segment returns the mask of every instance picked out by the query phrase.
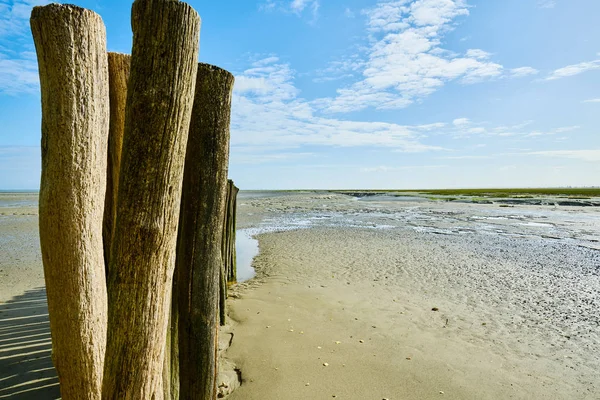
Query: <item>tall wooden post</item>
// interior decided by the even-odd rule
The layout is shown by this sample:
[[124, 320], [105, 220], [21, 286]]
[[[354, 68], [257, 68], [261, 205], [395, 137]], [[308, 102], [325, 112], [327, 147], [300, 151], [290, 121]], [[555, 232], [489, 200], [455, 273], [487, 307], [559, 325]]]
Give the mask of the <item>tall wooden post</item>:
[[109, 119], [108, 94], [108, 73], [105, 29], [101, 18], [94, 12], [70, 5], [51, 4], [43, 7], [34, 7], [30, 21], [38, 58], [42, 103], [42, 172], [39, 199], [39, 229], [53, 347], [53, 360], [58, 373], [62, 399], [100, 399], [106, 336], [107, 301], [102, 240], [102, 222], [106, 180], [107, 147]]
[[237, 263], [235, 246], [236, 236], [236, 220], [237, 200], [237, 196], [239, 189], [231, 180], [230, 193], [230, 201], [228, 205], [228, 249], [229, 255], [228, 274], [227, 278], [228, 282], [237, 282]]
[[173, 290], [171, 307], [171, 313], [169, 317], [163, 369], [163, 387], [164, 399], [179, 400], [180, 387], [179, 372], [179, 358], [178, 335], [178, 315], [176, 278], [177, 276], [177, 266], [173, 278]]
[[223, 235], [221, 251], [223, 259], [220, 274], [220, 300], [219, 307], [220, 325], [226, 325], [226, 303], [228, 287], [228, 282], [235, 282], [237, 279], [235, 242], [236, 238], [236, 204], [237, 194], [239, 190], [234, 184], [232, 180], [228, 180], [226, 192], [226, 200], [223, 230]]
[[103, 399], [162, 399], [162, 373], [174, 266], [184, 161], [196, 79], [200, 20], [196, 12], [187, 4], [171, 0], [135, 0], [132, 10], [133, 45], [130, 76], [128, 84], [124, 139], [117, 202], [117, 224], [115, 228], [109, 266], [108, 291], [109, 306], [108, 333], [103, 390]]
[[221, 248], [225, 208], [229, 147], [229, 138], [231, 99], [234, 79], [232, 74], [220, 68], [206, 64], [199, 64], [193, 112], [187, 149], [177, 259], [177, 294], [179, 301], [179, 334], [180, 396], [184, 399], [213, 400], [216, 395], [216, 382], [217, 366], [216, 351], [218, 344], [219, 277], [222, 263]]
[[109, 52], [108, 57], [109, 87], [110, 113], [108, 148], [107, 182], [103, 223], [103, 236], [105, 263], [108, 267], [110, 256], [110, 248], [116, 220], [116, 210], [118, 190], [119, 174], [125, 126], [125, 111], [127, 95], [127, 84], [130, 72], [130, 55], [117, 53]]

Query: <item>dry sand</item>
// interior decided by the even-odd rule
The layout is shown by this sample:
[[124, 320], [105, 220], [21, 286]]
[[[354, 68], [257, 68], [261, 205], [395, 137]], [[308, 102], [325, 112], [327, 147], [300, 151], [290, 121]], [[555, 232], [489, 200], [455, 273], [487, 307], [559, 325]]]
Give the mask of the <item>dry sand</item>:
[[256, 227], [260, 241], [260, 254], [254, 262], [258, 277], [235, 287], [229, 304], [234, 338], [226, 355], [240, 368], [244, 384], [231, 395], [231, 399], [516, 399], [600, 399], [599, 367], [600, 341], [598, 308], [600, 304], [600, 257], [596, 248], [600, 214], [594, 209], [545, 207], [500, 208], [496, 205], [466, 205], [441, 203], [356, 201], [340, 196], [306, 194], [239, 200], [240, 227]]
[[[347, 196], [309, 193], [242, 194], [238, 201], [238, 227], [257, 233], [261, 252], [254, 262], [258, 277], [232, 287], [229, 303], [231, 324], [221, 331], [222, 342], [232, 342], [224, 355], [239, 368], [244, 383], [228, 398], [248, 400], [289, 399], [600, 399], [600, 332], [600, 254], [597, 249], [600, 230], [600, 210], [595, 208], [477, 205], [421, 201], [358, 201]], [[58, 399], [57, 378], [51, 364], [49, 331], [37, 232], [37, 204], [35, 196], [1, 194], [0, 199], [0, 399]]]
[[60, 397], [57, 376], [52, 364], [50, 332], [38, 233], [38, 225], [37, 194], [12, 194], [0, 193], [0, 399], [18, 399], [22, 400], [55, 399]]

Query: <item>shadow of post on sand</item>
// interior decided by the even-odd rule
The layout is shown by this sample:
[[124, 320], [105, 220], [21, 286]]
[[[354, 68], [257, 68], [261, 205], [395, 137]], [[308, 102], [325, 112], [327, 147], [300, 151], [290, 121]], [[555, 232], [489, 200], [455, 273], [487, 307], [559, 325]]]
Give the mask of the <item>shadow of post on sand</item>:
[[46, 294], [45, 288], [38, 288], [26, 292], [0, 305], [0, 399], [38, 400], [59, 399], [60, 394], [58, 378], [51, 359], [51, 339]]

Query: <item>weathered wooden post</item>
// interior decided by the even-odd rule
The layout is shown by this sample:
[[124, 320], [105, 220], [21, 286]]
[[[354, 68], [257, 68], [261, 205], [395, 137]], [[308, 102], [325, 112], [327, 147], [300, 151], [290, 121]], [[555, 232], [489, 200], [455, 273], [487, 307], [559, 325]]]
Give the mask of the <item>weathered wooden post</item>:
[[51, 4], [43, 7], [34, 7], [30, 21], [38, 58], [42, 104], [42, 172], [39, 199], [39, 228], [52, 338], [54, 366], [58, 370], [62, 399], [100, 399], [106, 336], [107, 301], [102, 240], [102, 222], [106, 180], [107, 146], [109, 119], [108, 92], [108, 74], [105, 27], [100, 16], [91, 11], [70, 5]]
[[187, 149], [177, 255], [177, 289], [179, 320], [179, 354], [180, 396], [184, 399], [213, 400], [216, 395], [217, 353], [218, 343], [219, 278], [222, 264], [221, 247], [224, 221], [229, 150], [229, 137], [231, 102], [234, 78], [232, 74], [218, 67], [201, 63], [198, 67], [194, 105]]
[[171, 307], [171, 312], [169, 318], [167, 333], [163, 370], [163, 387], [164, 399], [178, 400], [180, 391], [179, 368], [178, 321], [178, 307], [177, 270], [176, 266], [173, 278], [173, 287]]
[[229, 225], [228, 218], [229, 220], [229, 205], [231, 193], [231, 187], [232, 181], [228, 179], [226, 187], [225, 213], [224, 218], [222, 238], [221, 248], [222, 260], [219, 278], [219, 317], [220, 325], [223, 326], [226, 324], [226, 306], [227, 292], [228, 288], [227, 285], [229, 249], [229, 239], [228, 235]]
[[137, 0], [133, 3], [132, 14], [133, 46], [127, 96], [124, 139], [117, 200], [117, 224], [114, 231], [109, 267], [108, 290], [109, 309], [108, 318], [108, 333], [103, 388], [103, 399], [162, 399], [162, 373], [174, 266], [184, 161], [196, 79], [200, 18], [188, 4], [171, 0]]
[[239, 188], [235, 186], [234, 182], [231, 180], [230, 191], [230, 200], [228, 206], [228, 254], [229, 252], [228, 261], [228, 273], [227, 278], [228, 282], [237, 282], [237, 277], [236, 250], [235, 251], [236, 231], [236, 221], [237, 199], [237, 195], [239, 191]]
[[228, 282], [235, 282], [237, 279], [235, 242], [236, 234], [236, 222], [235, 218], [236, 210], [236, 200], [239, 189], [234, 184], [232, 180], [227, 180], [226, 201], [223, 229], [223, 235], [221, 251], [223, 259], [220, 274], [220, 289], [219, 293], [220, 297], [219, 309], [220, 325], [226, 325], [226, 303], [228, 287]]
[[130, 68], [130, 55], [118, 53], [108, 52], [109, 89], [110, 111], [110, 116], [108, 146], [107, 181], [103, 223], [103, 236], [105, 263], [108, 267], [110, 256], [110, 248], [116, 220], [116, 209], [118, 190], [119, 174], [125, 126], [125, 111], [127, 95], [127, 83], [129, 78]]

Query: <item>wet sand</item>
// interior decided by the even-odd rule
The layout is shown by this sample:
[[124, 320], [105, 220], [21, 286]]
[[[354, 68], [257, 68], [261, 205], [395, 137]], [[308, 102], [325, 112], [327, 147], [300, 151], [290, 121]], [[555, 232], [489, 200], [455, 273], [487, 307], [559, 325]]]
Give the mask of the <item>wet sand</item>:
[[[224, 355], [239, 368], [244, 383], [229, 398], [233, 399], [550, 399], [600, 399], [600, 360], [600, 255], [599, 251], [600, 209], [589, 207], [518, 206], [510, 207], [385, 199], [357, 200], [348, 196], [326, 193], [271, 193], [249, 194], [242, 192], [238, 200], [238, 227], [259, 239], [260, 253], [255, 259], [256, 277], [233, 287], [229, 301], [230, 325], [221, 331], [221, 341], [230, 344]], [[19, 194], [7, 199], [4, 193], [0, 197], [0, 398], [49, 399], [59, 398], [56, 374], [51, 364], [49, 331], [37, 227], [37, 196]]]
[[55, 399], [60, 398], [58, 380], [51, 358], [51, 340], [42, 263], [38, 233], [38, 194], [16, 193], [12, 194], [0, 193], [0, 399], [17, 399], [24, 400]]
[[234, 339], [226, 354], [242, 371], [243, 385], [232, 394], [231, 399], [428, 399], [432, 398], [477, 399], [596, 399], [600, 397], [599, 360], [600, 253], [596, 250], [600, 231], [600, 213], [591, 208], [522, 206], [513, 208], [437, 202], [358, 201], [346, 196], [308, 193], [238, 201], [241, 228], [255, 227], [261, 250], [254, 262], [258, 277], [234, 288], [230, 309]]

